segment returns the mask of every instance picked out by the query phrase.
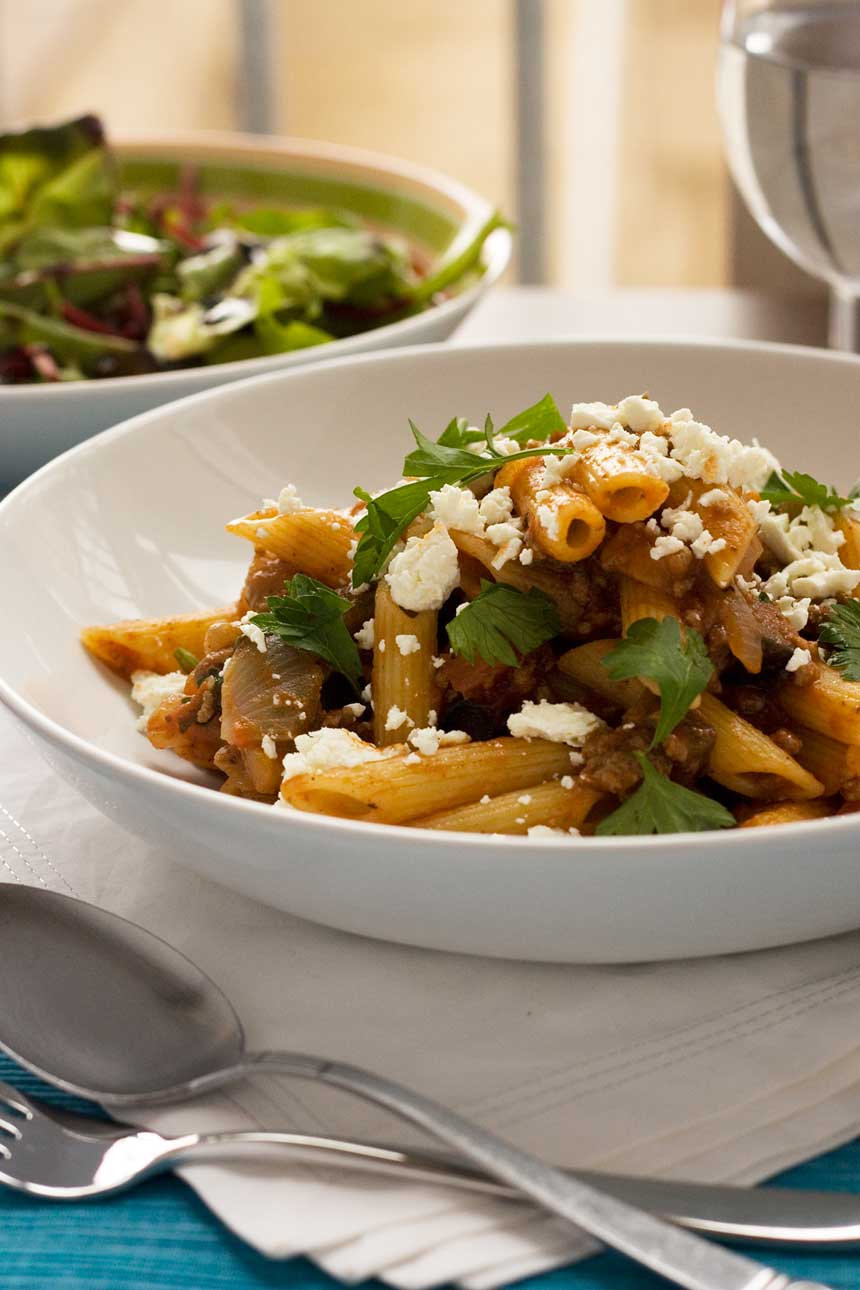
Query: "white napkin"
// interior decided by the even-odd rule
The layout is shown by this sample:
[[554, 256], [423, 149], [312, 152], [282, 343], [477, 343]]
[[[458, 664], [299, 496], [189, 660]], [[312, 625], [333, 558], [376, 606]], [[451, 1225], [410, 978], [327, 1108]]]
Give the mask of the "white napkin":
[[[330, 931], [263, 907], [211, 884], [103, 819], [49, 770], [6, 712], [0, 710], [0, 876], [78, 895], [130, 917], [180, 947], [215, 978], [235, 1003], [255, 1048], [288, 1048], [346, 1059], [403, 1080], [556, 1163], [697, 1179], [752, 1182], [853, 1136], [860, 1120], [860, 935], [752, 955], [671, 964], [601, 968], [500, 962], [403, 948]], [[195, 1166], [184, 1171], [189, 1183], [235, 1232], [272, 1257], [303, 1252], [344, 1282], [377, 1276], [397, 1287], [420, 1289], [450, 1281], [482, 1290], [577, 1259], [595, 1247], [579, 1233], [520, 1204], [465, 1196], [452, 1190], [273, 1163]], [[267, 1077], [186, 1107], [140, 1114], [139, 1122], [170, 1131], [262, 1125], [397, 1141], [416, 1140], [393, 1120], [354, 1100], [313, 1085]]]

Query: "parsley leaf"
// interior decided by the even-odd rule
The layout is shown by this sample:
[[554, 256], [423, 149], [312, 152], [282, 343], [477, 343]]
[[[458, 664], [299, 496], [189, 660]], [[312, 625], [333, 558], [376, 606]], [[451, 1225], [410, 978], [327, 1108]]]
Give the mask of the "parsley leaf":
[[597, 836], [641, 835], [704, 831], [735, 826], [735, 820], [731, 813], [719, 803], [672, 781], [654, 768], [644, 754], [637, 752], [635, 756], [643, 772], [643, 782], [633, 794], [596, 827]]
[[645, 676], [657, 682], [661, 700], [660, 713], [650, 747], [655, 747], [667, 738], [686, 714], [692, 702], [704, 689], [714, 669], [706, 651], [704, 640], [695, 630], [687, 628], [685, 643], [681, 642], [680, 625], [675, 618], [668, 616], [659, 621], [653, 618], [643, 619], [631, 624], [626, 638], [618, 643], [603, 659], [603, 664], [612, 680], [619, 680]]
[[478, 655], [488, 664], [502, 664], [513, 667], [519, 664], [519, 656], [528, 653], [560, 632], [561, 626], [557, 607], [549, 597], [533, 586], [526, 594], [508, 585], [482, 580], [479, 594], [461, 610], [446, 627], [451, 648], [474, 665]]
[[194, 671], [200, 660], [190, 651], [183, 647], [177, 647], [174, 652], [174, 657], [180, 670], [187, 675]]
[[410, 419], [409, 424], [417, 446], [404, 460], [403, 475], [437, 479], [436, 488], [446, 483], [459, 483], [466, 475], [477, 477], [491, 468], [493, 463], [466, 448], [450, 446], [439, 441], [435, 443], [424, 435]]
[[467, 418], [463, 417], [454, 417], [437, 440], [437, 444], [453, 447], [464, 447], [469, 444], [481, 441], [484, 437], [484, 432], [476, 427], [471, 426]]
[[819, 642], [832, 647], [834, 651], [828, 660], [829, 664], [841, 672], [846, 679], [853, 681], [860, 681], [860, 602], [853, 600], [844, 604], [837, 604], [832, 607], [827, 621], [822, 625], [819, 635]]
[[355, 524], [355, 530], [361, 535], [354, 555], [352, 586], [358, 587], [370, 581], [380, 570], [402, 532], [427, 507], [430, 492], [435, 486], [432, 481], [421, 479], [402, 485], [375, 498], [359, 487], [354, 490], [355, 495], [366, 503], [366, 513]]
[[772, 473], [760, 495], [763, 500], [770, 501], [774, 508], [789, 505], [816, 506], [824, 511], [832, 513], [852, 504], [855, 499], [850, 496], [846, 498], [841, 496], [830, 486], [822, 483], [810, 475], [800, 472], [783, 470]]
[[350, 602], [314, 578], [297, 572], [285, 585], [285, 595], [267, 597], [268, 613], [257, 613], [250, 621], [266, 633], [276, 635], [295, 648], [315, 655], [343, 674], [358, 688], [361, 677], [361, 665], [357, 647], [344, 622], [344, 614], [350, 607]]
[[501, 437], [507, 437], [521, 443], [530, 439], [541, 441], [548, 440], [552, 434], [566, 429], [566, 424], [551, 394], [546, 394], [540, 401], [512, 418], [496, 432]]

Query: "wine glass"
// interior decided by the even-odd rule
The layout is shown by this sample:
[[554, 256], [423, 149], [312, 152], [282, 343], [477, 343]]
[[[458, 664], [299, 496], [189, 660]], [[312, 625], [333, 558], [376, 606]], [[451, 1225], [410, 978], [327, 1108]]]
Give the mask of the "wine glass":
[[831, 295], [829, 344], [842, 350], [860, 351], [860, 0], [729, 0], [723, 7], [718, 83], [719, 107], [731, 171], [744, 200], [764, 232], [804, 270], [828, 282]]

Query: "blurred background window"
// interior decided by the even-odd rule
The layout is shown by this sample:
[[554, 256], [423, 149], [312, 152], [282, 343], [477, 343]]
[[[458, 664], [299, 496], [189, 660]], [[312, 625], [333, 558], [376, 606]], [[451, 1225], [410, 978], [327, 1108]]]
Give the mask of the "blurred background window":
[[638, 285], [775, 287], [810, 292], [820, 290], [767, 243], [733, 194], [724, 163], [714, 92], [719, 0], [119, 0], [0, 0], [0, 125], [7, 127], [96, 111], [111, 132], [252, 129], [358, 145], [427, 163], [468, 182], [521, 222], [517, 275], [583, 292]]

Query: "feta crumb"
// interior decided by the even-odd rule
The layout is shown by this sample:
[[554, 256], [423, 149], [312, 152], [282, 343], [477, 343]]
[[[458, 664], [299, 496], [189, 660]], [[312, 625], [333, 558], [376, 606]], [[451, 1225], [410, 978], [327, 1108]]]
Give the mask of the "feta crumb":
[[404, 657], [420, 651], [422, 645], [415, 634], [397, 634], [395, 637], [395, 642], [400, 653]]
[[270, 734], [265, 734], [262, 739], [261, 744], [263, 753], [269, 758], [273, 760], [277, 759], [277, 748], [275, 740]]
[[132, 686], [131, 699], [143, 709], [137, 721], [137, 729], [145, 733], [149, 719], [165, 698], [181, 694], [185, 687], [186, 675], [180, 671], [164, 674], [143, 670], [137, 670], [131, 675]]
[[519, 796], [517, 800], [520, 805], [526, 806], [530, 805], [532, 801], [532, 798], [530, 794], [524, 794]]
[[430, 514], [432, 520], [442, 522], [448, 529], [452, 528], [471, 533], [480, 534], [484, 526], [477, 498], [470, 489], [451, 484], [446, 484], [439, 490], [430, 492], [429, 497], [431, 505]]
[[627, 396], [618, 403], [617, 408], [618, 420], [632, 430], [640, 434], [656, 431], [663, 423], [665, 418], [658, 404], [654, 401], [641, 396]]
[[479, 800], [480, 804], [485, 805], [489, 804], [492, 800], [489, 794], [484, 794]]
[[413, 752], [408, 754], [404, 759], [404, 765], [410, 765], [419, 764], [421, 760], [420, 756], [416, 753]]
[[357, 719], [362, 716], [366, 709], [366, 704], [359, 702], [354, 702], [344, 705], [343, 711], [350, 714]]
[[650, 551], [650, 557], [655, 560], [659, 560], [684, 549], [684, 543], [679, 539], [670, 535], [664, 535], [656, 539]]
[[261, 653], [267, 653], [267, 645], [264, 632], [260, 627], [249, 620], [256, 615], [256, 611], [251, 610], [239, 622], [240, 631], [253, 642]]
[[699, 498], [699, 505], [707, 507], [710, 506], [721, 506], [725, 504], [727, 500], [727, 495], [722, 488], [716, 487], [701, 494]]
[[395, 603], [401, 607], [414, 612], [429, 609], [439, 609], [459, 583], [458, 550], [444, 526], [437, 522], [424, 537], [410, 537], [404, 549], [393, 559], [385, 576]]
[[626, 446], [636, 446], [638, 442], [638, 436], [624, 428], [620, 421], [616, 421], [608, 433], [606, 437], [608, 441], [620, 443]]
[[571, 408], [570, 421], [570, 429], [575, 431], [579, 429], [597, 429], [610, 430], [618, 418], [616, 409], [602, 402], [574, 403]]
[[560, 780], [561, 787], [566, 790], [572, 790], [574, 786], [574, 780], [572, 776], [568, 775], [563, 775]]
[[359, 648], [365, 650], [369, 650], [373, 648], [375, 641], [375, 619], [372, 617], [365, 621], [360, 629], [354, 635], [354, 639]]
[[[570, 452], [565, 455], [552, 455], [543, 457], [544, 467], [541, 479], [541, 485], [545, 490], [565, 482], [577, 467], [579, 456], [578, 452]], [[567, 440], [561, 442], [556, 446], [567, 446]], [[587, 435], [588, 431], [579, 431], [580, 435]]]
[[[551, 540], [558, 541], [560, 537], [560, 525], [558, 508], [548, 504], [544, 501], [539, 504], [536, 509], [536, 517]], [[536, 496], [540, 497], [545, 490], [541, 490]]]
[[805, 665], [811, 662], [812, 658], [810, 650], [797, 646], [785, 666], [785, 671], [792, 673], [798, 670]]
[[470, 742], [470, 736], [462, 730], [441, 731], [432, 726], [413, 729], [409, 734], [408, 741], [418, 752], [425, 756], [431, 756], [436, 754], [441, 746], [450, 746]]
[[385, 754], [350, 731], [329, 727], [324, 728], [297, 736], [295, 742], [295, 752], [289, 753], [283, 758], [284, 780], [302, 774], [310, 774], [340, 767], [350, 767], [382, 759]]
[[583, 451], [591, 447], [600, 442], [600, 436], [587, 428], [575, 428], [571, 425], [574, 432], [570, 437], [570, 443], [579, 452]]
[[524, 816], [520, 817], [516, 817], [514, 822], [518, 825], [522, 825], [526, 823], [526, 820]]
[[360, 698], [369, 706], [372, 702], [372, 684], [368, 683], [361, 692]]
[[534, 555], [533, 549], [525, 547], [519, 552], [519, 562], [523, 565], [531, 565], [533, 561]]
[[280, 514], [289, 514], [294, 513], [303, 509], [303, 502], [298, 494], [296, 486], [292, 484], [287, 484], [280, 492], [277, 501], [277, 509]]
[[761, 488], [778, 463], [773, 455], [761, 447], [746, 445], [718, 434], [706, 425], [689, 418], [684, 420], [679, 412], [672, 415], [671, 437], [672, 441], [671, 457], [682, 465], [685, 476], [714, 484], [729, 484], [734, 487], [752, 490]]
[[503, 523], [511, 518], [513, 511], [513, 504], [509, 486], [503, 486], [491, 490], [479, 503], [479, 513], [484, 525], [493, 525], [499, 523]]
[[405, 725], [413, 726], [414, 722], [410, 718], [407, 713], [395, 704], [390, 707], [386, 716], [385, 727], [385, 731], [396, 731], [400, 729]]
[[386, 649], [386, 641], [382, 638], [376, 645], [377, 652], [381, 654], [385, 653]]
[[528, 827], [527, 836], [531, 838], [547, 838], [566, 837], [570, 834], [578, 834], [578, 830], [573, 829], [567, 830], [552, 827], [545, 825], [539, 824]]
[[431, 660], [433, 668], [437, 670], [443, 666], [444, 666], [446, 659], [442, 656], [437, 656], [433, 655]]
[[551, 741], [581, 746], [587, 736], [605, 724], [602, 720], [578, 703], [553, 703], [546, 700], [535, 702], [526, 700], [520, 711], [509, 716], [506, 724], [511, 736], [525, 738], [541, 738]]
[[773, 602], [783, 615], [791, 627], [796, 631], [800, 631], [807, 625], [811, 601], [809, 597], [796, 599], [788, 595], [780, 597]]

